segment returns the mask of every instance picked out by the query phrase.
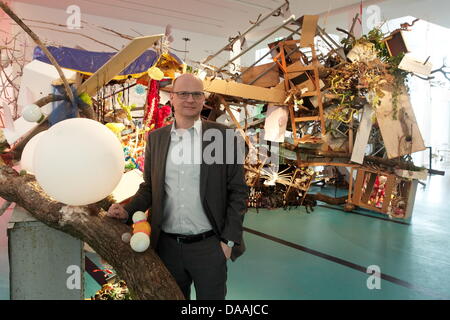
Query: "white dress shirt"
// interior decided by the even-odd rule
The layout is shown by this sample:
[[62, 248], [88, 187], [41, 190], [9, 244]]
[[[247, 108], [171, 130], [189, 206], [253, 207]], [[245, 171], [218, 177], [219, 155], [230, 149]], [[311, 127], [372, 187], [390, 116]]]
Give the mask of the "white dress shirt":
[[200, 197], [200, 169], [202, 150], [202, 126], [201, 119], [197, 119], [191, 128], [187, 129], [175, 129], [175, 122], [172, 126], [170, 143], [166, 163], [164, 206], [162, 228], [163, 232], [188, 235], [197, 234], [212, 230], [212, 227], [204, 211]]

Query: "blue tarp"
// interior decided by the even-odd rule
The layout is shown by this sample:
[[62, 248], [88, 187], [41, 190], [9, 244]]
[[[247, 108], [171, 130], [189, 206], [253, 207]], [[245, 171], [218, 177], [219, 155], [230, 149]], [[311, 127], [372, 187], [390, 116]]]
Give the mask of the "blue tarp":
[[[117, 53], [115, 52], [96, 52], [64, 47], [47, 46], [48, 49], [61, 67], [74, 70], [86, 74], [90, 75], [94, 73], [112, 57]], [[132, 75], [138, 75], [144, 72], [154, 64], [158, 58], [158, 54], [152, 50], [147, 50], [124, 70], [119, 75], [123, 76]], [[51, 63], [40, 47], [36, 47], [33, 54], [33, 58], [46, 63]], [[183, 63], [179, 58], [172, 54], [169, 54], [173, 57], [180, 63]]]

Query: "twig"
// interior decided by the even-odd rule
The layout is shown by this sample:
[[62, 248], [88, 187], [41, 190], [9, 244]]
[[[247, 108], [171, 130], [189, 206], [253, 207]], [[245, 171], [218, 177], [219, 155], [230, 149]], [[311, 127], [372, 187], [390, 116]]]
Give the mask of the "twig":
[[[431, 71], [430, 75], [431, 74], [435, 74], [433, 73], [441, 72], [444, 76], [446, 79], [450, 81], [450, 71], [445, 71], [444, 69], [449, 67], [444, 64], [443, 65], [441, 68]], [[418, 75], [416, 74], [413, 75], [419, 78], [426, 81], [431, 80], [436, 78], [434, 76], [430, 76], [426, 78]]]
[[120, 50], [108, 44], [91, 37], [86, 35], [82, 33], [77, 32], [73, 32], [62, 30], [58, 30], [56, 29], [39, 26], [32, 26], [35, 28], [49, 30], [57, 32], [61, 32], [69, 34], [79, 35], [86, 38], [91, 40], [108, 47], [116, 51], [118, 51]]
[[354, 35], [349, 32], [345, 30], [340, 28], [336, 28], [336, 30], [342, 32], [346, 34], [354, 40], [352, 41], [356, 41], [356, 39]]
[[71, 102], [75, 108], [76, 105], [73, 93], [69, 85], [65, 76], [58, 63], [53, 56], [46, 47], [41, 41], [38, 37], [28, 26], [24, 24], [22, 20], [9, 8], [7, 4], [1, 1], [0, 6], [6, 14], [10, 17], [30, 36], [43, 51], [46, 55], [50, 61], [55, 67], [62, 81], [63, 81], [64, 87]]

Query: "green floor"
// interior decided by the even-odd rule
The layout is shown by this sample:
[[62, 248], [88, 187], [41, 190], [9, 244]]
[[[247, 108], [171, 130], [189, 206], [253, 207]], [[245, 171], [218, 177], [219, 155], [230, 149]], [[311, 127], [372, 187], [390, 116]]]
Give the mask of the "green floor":
[[[450, 299], [450, 224], [450, 211], [447, 198], [450, 187], [450, 178], [447, 173], [447, 177], [435, 176], [429, 178], [425, 189], [419, 184], [412, 218], [409, 225], [386, 220], [382, 215], [367, 212], [349, 213], [325, 207], [320, 203], [310, 215], [303, 207], [292, 210], [250, 210], [246, 216], [244, 237], [247, 247], [246, 253], [235, 262], [229, 261], [228, 286], [227, 299], [247, 299], [251, 300], [270, 299]], [[380, 289], [368, 289], [367, 282], [370, 275], [366, 271], [369, 265], [378, 265], [382, 274]], [[93, 283], [93, 279], [86, 275], [86, 296], [93, 294], [98, 287]]]
[[[248, 213], [245, 220], [245, 227], [303, 247], [300, 250], [246, 231], [245, 238], [248, 250], [236, 263], [229, 263], [228, 299], [450, 299], [450, 231], [450, 217], [447, 196], [450, 185], [448, 177], [434, 176], [428, 180], [426, 189], [419, 185], [411, 225], [401, 224], [375, 218], [384, 216], [373, 214], [367, 215], [348, 213], [318, 206], [313, 213], [307, 214], [304, 208], [289, 211], [281, 210], [260, 210], [258, 214], [254, 209]], [[381, 289], [368, 290], [367, 281], [370, 275], [364, 272], [371, 265], [377, 265], [384, 276], [381, 280]]]

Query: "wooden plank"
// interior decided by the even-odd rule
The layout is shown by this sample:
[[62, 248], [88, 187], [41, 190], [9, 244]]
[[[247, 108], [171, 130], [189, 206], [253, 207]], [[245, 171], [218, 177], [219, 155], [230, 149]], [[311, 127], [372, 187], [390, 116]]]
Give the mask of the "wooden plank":
[[317, 25], [319, 17], [319, 15], [304, 15], [303, 20], [301, 36], [300, 43], [300, 47], [303, 48], [307, 47], [314, 46], [314, 40], [317, 30]]
[[213, 79], [208, 78], [203, 81], [204, 87], [204, 91], [226, 95], [232, 96], [236, 96], [241, 97], [247, 99], [254, 99], [252, 100], [271, 102], [283, 104], [286, 97], [285, 91], [281, 90], [277, 90], [272, 88], [270, 89], [249, 85], [238, 83], [234, 81], [230, 81], [218, 79]]
[[[318, 103], [320, 120], [321, 126], [321, 134], [324, 135], [326, 134], [325, 122], [324, 115], [323, 106], [323, 102], [321, 94], [322, 84], [323, 83], [320, 79], [318, 68], [319, 68], [320, 64], [318, 60], [315, 47], [313, 41], [313, 45], [311, 46], [312, 54], [312, 63], [314, 67], [314, 81], [315, 89], [317, 92]], [[316, 29], [317, 27], [317, 21], [316, 23]]]
[[287, 73], [299, 72], [302, 73], [305, 71], [310, 71], [314, 70], [314, 66], [310, 65], [304, 65], [299, 61], [296, 62], [288, 66], [287, 67]]
[[418, 126], [416, 120], [414, 112], [408, 95], [405, 88], [402, 88], [402, 92], [397, 99], [397, 109], [396, 119], [394, 119], [394, 112], [392, 102], [392, 87], [388, 87], [382, 90], [386, 95], [381, 99], [381, 104], [376, 110], [376, 115], [389, 160], [395, 158], [416, 152], [425, 150], [426, 148]]
[[85, 92], [91, 96], [95, 95], [97, 91], [111, 80], [115, 76], [125, 69], [127, 67], [156, 42], [163, 37], [163, 33], [158, 35], [155, 35], [135, 38], [126, 46], [114, 56], [83, 83], [81, 85], [78, 90], [78, 94]]
[[301, 162], [298, 162], [299, 166], [307, 166], [311, 167], [316, 166], [333, 166], [342, 167], [359, 168], [360, 166], [361, 165], [345, 163], [331, 162], [306, 162], [308, 161], [303, 162], [299, 161]]
[[[361, 197], [360, 203], [363, 204], [367, 205], [374, 188], [377, 176], [378, 175], [373, 173], [367, 172], [365, 172], [364, 175], [367, 173], [368, 174], [370, 174], [370, 176], [367, 183], [366, 188], [364, 192]], [[362, 184], [361, 189], [365, 186], [363, 185]], [[376, 205], [372, 206], [375, 207], [375, 206]]]
[[357, 133], [355, 142], [353, 146], [353, 150], [351, 158], [351, 161], [357, 163], [362, 164], [364, 160], [365, 151], [369, 138], [372, 127], [372, 118], [374, 111], [370, 105], [365, 105], [364, 107], [363, 114]]
[[399, 169], [397, 169], [396, 168], [395, 173], [397, 176], [412, 180], [413, 179], [422, 180], [426, 180], [428, 176], [428, 171], [429, 170], [425, 169], [421, 171], [411, 171]]
[[246, 135], [240, 124], [235, 117], [228, 105], [224, 105], [226, 111], [232, 120], [238, 131], [249, 147], [251, 149], [255, 148], [254, 147], [251, 142], [248, 135]]
[[293, 120], [296, 122], [301, 122], [312, 121], [316, 121], [320, 120], [320, 117], [318, 116], [313, 116], [309, 117], [297, 117]]
[[408, 197], [404, 219], [409, 219], [412, 215], [414, 205], [416, 194], [418, 184], [418, 180], [412, 180], [409, 187]]
[[391, 202], [391, 196], [394, 189], [395, 187], [396, 189], [396, 177], [393, 175], [385, 175], [387, 176], [387, 180], [385, 184], [385, 191], [382, 208], [381, 207], [382, 212], [386, 214], [388, 212], [388, 208]]
[[358, 169], [357, 174], [352, 201], [352, 203], [356, 205], [360, 205], [360, 201], [362, 190], [363, 183], [364, 179], [364, 170], [360, 169]]
[[354, 178], [353, 177], [354, 167], [352, 167], [350, 168], [349, 185], [347, 199], [347, 204], [351, 204], [352, 202], [353, 186], [353, 182]]
[[[276, 86], [279, 82], [279, 70], [276, 66], [276, 64], [272, 62], [272, 63], [265, 64], [248, 68], [243, 68], [242, 72], [246, 71], [242, 75], [242, 82], [245, 84], [250, 84], [255, 86], [264, 87], [266, 88]], [[259, 79], [252, 83], [251, 82], [264, 72], [268, 71], [266, 70], [270, 70], [265, 74], [259, 78]]]
[[318, 91], [308, 91], [310, 92], [306, 92], [302, 94], [302, 97], [309, 97], [318, 96]]

